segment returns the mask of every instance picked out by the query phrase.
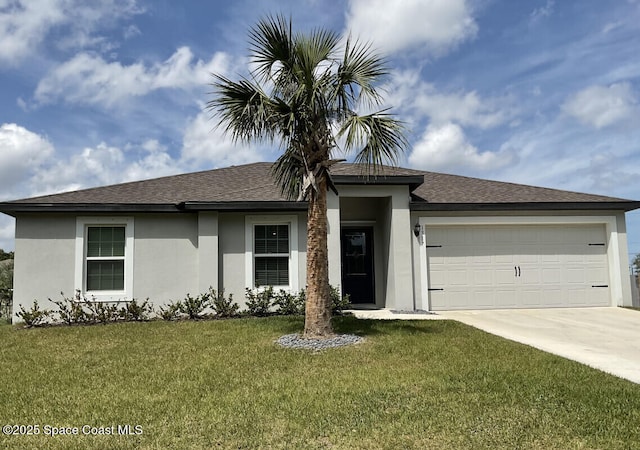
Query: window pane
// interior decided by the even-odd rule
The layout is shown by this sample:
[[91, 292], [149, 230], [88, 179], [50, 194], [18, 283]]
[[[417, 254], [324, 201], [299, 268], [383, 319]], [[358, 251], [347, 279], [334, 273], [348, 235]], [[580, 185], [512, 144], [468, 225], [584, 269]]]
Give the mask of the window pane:
[[124, 261], [120, 260], [115, 261], [87, 261], [87, 291], [112, 290], [124, 290]]
[[289, 252], [289, 225], [255, 225], [254, 249], [256, 254], [285, 253]]
[[254, 276], [256, 286], [285, 286], [289, 285], [289, 262], [287, 257], [256, 257], [255, 260], [255, 278]]
[[125, 250], [125, 227], [89, 227], [87, 233], [87, 257], [101, 257], [124, 256]]

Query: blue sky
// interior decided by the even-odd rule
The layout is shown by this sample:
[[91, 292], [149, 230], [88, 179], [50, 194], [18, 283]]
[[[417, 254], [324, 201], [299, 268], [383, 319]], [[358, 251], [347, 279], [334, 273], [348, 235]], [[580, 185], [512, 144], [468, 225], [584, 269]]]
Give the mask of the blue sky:
[[[640, 0], [474, 0], [278, 0], [193, 1], [153, 0], [0, 0], [0, 201], [62, 191], [276, 158], [278, 149], [262, 144], [235, 146], [223, 137], [202, 107], [209, 98], [211, 71], [235, 78], [247, 70], [247, 30], [266, 14], [281, 13], [293, 19], [295, 29], [302, 31], [321, 26], [368, 41], [389, 59], [390, 75], [385, 82], [386, 102], [408, 126], [411, 148], [401, 159], [402, 166], [640, 200]], [[640, 253], [640, 211], [627, 214], [631, 254]], [[14, 222], [4, 215], [0, 219], [0, 248], [13, 249]]]

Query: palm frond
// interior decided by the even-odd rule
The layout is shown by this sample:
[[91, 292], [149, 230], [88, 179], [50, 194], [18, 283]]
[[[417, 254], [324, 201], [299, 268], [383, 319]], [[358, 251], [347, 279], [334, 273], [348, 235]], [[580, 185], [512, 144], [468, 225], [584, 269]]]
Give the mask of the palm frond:
[[382, 98], [376, 89], [375, 83], [388, 73], [386, 68], [384, 59], [372, 52], [371, 46], [367, 44], [353, 43], [347, 38], [343, 58], [336, 72], [332, 95], [332, 99], [337, 102], [337, 108], [344, 110], [351, 110], [358, 101], [365, 101], [370, 104], [379, 104]]
[[387, 164], [396, 165], [399, 152], [403, 151], [409, 146], [404, 133], [404, 124], [385, 112], [385, 110], [374, 114], [360, 116], [355, 114], [351, 115], [343, 124], [338, 133], [338, 137], [345, 137], [346, 150], [357, 148], [362, 148], [356, 153], [355, 162], [363, 165], [368, 168], [370, 172], [376, 173], [380, 166]]
[[214, 98], [207, 102], [206, 108], [214, 113], [219, 119], [220, 125], [224, 126], [224, 131], [235, 140], [249, 141], [264, 138], [274, 139], [278, 130], [278, 119], [282, 116], [283, 103], [271, 98], [263, 91], [259, 85], [246, 79], [241, 79], [236, 82], [220, 75], [214, 75], [215, 81], [211, 84], [214, 88]]
[[257, 65], [253, 75], [263, 81], [278, 77], [272, 77], [272, 71], [275, 66], [280, 65], [280, 69], [290, 70], [292, 64], [293, 50], [294, 46], [292, 34], [292, 25], [290, 20], [285, 19], [282, 15], [270, 16], [259, 21], [258, 24], [249, 31], [250, 47], [251, 60]]
[[290, 147], [278, 158], [272, 167], [272, 175], [278, 182], [281, 192], [286, 199], [293, 200], [298, 199], [300, 196], [305, 169], [305, 165], [302, 156], [291, 147]]
[[295, 45], [295, 53], [300, 71], [304, 73], [307, 79], [318, 78], [318, 70], [322, 70], [322, 64], [326, 62], [326, 68], [333, 62], [332, 59], [337, 49], [340, 38], [338, 34], [330, 30], [316, 29], [307, 35], [303, 34], [296, 34], [294, 39]]

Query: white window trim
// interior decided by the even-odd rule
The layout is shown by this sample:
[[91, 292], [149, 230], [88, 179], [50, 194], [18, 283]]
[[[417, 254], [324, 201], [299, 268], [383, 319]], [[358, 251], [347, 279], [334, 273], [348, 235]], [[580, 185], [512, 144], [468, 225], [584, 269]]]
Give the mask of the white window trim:
[[621, 277], [620, 254], [616, 216], [568, 216], [471, 216], [449, 217], [419, 217], [418, 220], [421, 227], [420, 240], [420, 252], [419, 256], [421, 279], [422, 305], [421, 309], [430, 311], [431, 301], [428, 291], [429, 284], [427, 262], [427, 249], [425, 243], [424, 234], [428, 232], [428, 226], [459, 225], [574, 225], [601, 224], [605, 226], [605, 233], [607, 240], [607, 257], [609, 269], [609, 283], [611, 295], [611, 306], [622, 305], [622, 294], [620, 282]]
[[[134, 219], [131, 217], [76, 217], [76, 224], [75, 251], [75, 289], [80, 291], [83, 295], [90, 299], [93, 298], [98, 301], [124, 301], [133, 299], [133, 266], [134, 244]], [[86, 286], [86, 257], [87, 239], [86, 241], [87, 230], [89, 226], [125, 226], [125, 234], [124, 279], [124, 289], [117, 291], [87, 291]]]
[[272, 286], [276, 289], [282, 289], [291, 292], [297, 292], [299, 288], [298, 249], [298, 217], [294, 215], [263, 215], [257, 216], [251, 215], [245, 217], [245, 286], [251, 289], [255, 289], [254, 268], [254, 259], [255, 255], [254, 248], [255, 243], [254, 238], [254, 229], [255, 225], [289, 225], [289, 285], [283, 286]]

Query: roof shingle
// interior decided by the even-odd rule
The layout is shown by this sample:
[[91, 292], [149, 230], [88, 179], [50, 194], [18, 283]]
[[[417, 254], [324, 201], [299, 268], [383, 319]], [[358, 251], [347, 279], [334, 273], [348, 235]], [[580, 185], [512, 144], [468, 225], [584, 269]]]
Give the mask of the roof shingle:
[[[176, 205], [186, 202], [279, 202], [286, 201], [271, 176], [271, 163], [264, 162], [178, 175], [24, 199], [0, 204], [0, 211], [12, 211], [11, 205], [48, 205], [54, 207], [58, 205]], [[368, 177], [363, 174], [362, 166], [341, 162], [332, 168], [332, 173], [337, 184], [341, 182], [378, 183], [410, 178], [415, 187], [412, 193], [412, 203], [426, 205], [449, 204], [511, 204], [534, 203], [637, 203], [627, 200], [597, 195], [487, 180], [454, 175], [385, 166], [377, 175]]]

